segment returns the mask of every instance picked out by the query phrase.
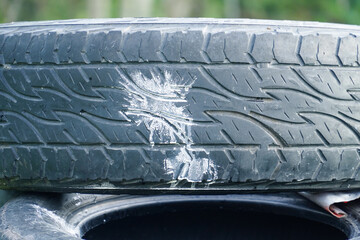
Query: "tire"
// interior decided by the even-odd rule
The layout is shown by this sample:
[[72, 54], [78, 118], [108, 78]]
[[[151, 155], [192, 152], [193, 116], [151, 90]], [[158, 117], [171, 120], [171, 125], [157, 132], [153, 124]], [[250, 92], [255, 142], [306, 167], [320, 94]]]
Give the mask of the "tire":
[[[160, 239], [220, 239], [225, 237], [229, 239], [237, 239], [240, 235], [248, 239], [268, 239], [270, 235], [277, 239], [317, 239], [321, 238], [332, 239], [345, 239], [344, 233], [348, 239], [358, 239], [359, 233], [358, 212], [358, 207], [349, 212], [348, 217], [337, 219], [316, 205], [295, 193], [276, 193], [274, 194], [238, 194], [216, 195], [105, 195], [83, 194], [32, 194], [19, 196], [5, 204], [0, 210], [0, 236], [2, 240], [53, 240], [96, 239]], [[126, 224], [126, 219], [137, 217], [130, 226]], [[97, 237], [90, 232], [99, 226]], [[102, 225], [107, 223], [111, 224], [107, 229], [101, 229]], [[192, 216], [184, 218], [182, 212], [187, 212]], [[250, 223], [254, 223], [252, 227], [243, 228]], [[303, 229], [300, 237], [298, 233], [299, 229]], [[221, 222], [226, 222], [224, 229]], [[226, 212], [231, 214], [224, 218]], [[194, 219], [202, 220], [194, 223]], [[287, 219], [291, 221], [288, 223], [283, 221]], [[267, 221], [263, 224], [265, 216]], [[292, 219], [296, 219], [295, 225]]]
[[359, 41], [360, 28], [356, 26], [320, 23], [279, 21], [192, 19], [110, 19], [106, 20], [79, 20], [4, 24], [0, 27], [0, 185], [5, 189], [52, 191], [115, 192], [141, 193], [163, 191], [216, 192], [220, 191], [346, 189], [359, 187], [360, 116]]

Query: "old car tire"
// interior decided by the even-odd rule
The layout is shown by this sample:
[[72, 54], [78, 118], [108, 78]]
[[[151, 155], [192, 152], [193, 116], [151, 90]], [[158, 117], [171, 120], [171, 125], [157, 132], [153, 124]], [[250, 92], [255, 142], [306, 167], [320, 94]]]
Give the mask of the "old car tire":
[[360, 28], [356, 26], [306, 22], [208, 19], [110, 19], [106, 20], [78, 20], [4, 24], [0, 25], [0, 178], [1, 188], [8, 189], [59, 191], [116, 192], [181, 191], [209, 191], [327, 189], [336, 187], [343, 189], [359, 187], [360, 95], [359, 44]]

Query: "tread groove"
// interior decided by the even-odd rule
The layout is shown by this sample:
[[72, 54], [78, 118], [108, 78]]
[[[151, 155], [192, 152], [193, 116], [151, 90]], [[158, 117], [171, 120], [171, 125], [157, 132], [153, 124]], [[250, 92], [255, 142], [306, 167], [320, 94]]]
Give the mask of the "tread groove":
[[126, 189], [177, 189], [188, 188], [260, 190], [275, 189], [330, 189], [334, 186], [360, 186], [360, 128], [359, 27], [287, 22], [254, 22], [250, 20], [163, 20], [133, 20], [124, 21], [120, 20], [95, 20], [85, 24], [82, 20], [78, 22], [20, 23], [0, 25], [0, 164], [6, 177], [0, 178], [0, 187], [14, 186], [18, 188], [37, 186], [43, 182], [61, 189], [77, 187], [91, 191]]

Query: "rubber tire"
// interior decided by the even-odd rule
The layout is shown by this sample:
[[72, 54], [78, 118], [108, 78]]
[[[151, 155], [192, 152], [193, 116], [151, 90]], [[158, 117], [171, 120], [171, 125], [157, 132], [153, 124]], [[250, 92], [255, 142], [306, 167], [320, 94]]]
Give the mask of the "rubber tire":
[[[359, 225], [356, 212], [348, 217], [337, 219], [316, 205], [295, 193], [278, 193], [274, 194], [240, 194], [218, 195], [154, 195], [150, 196], [132, 195], [105, 195], [83, 194], [25, 194], [14, 199], [5, 204], [0, 210], [0, 237], [4, 240], [19, 240], [23, 239], [36, 240], [66, 240], [81, 239], [88, 231], [102, 224], [115, 220], [120, 220], [127, 217], [150, 217], [156, 214], [168, 213], [176, 216], [176, 212], [195, 207], [195, 212], [201, 214], [197, 211], [195, 206], [204, 212], [216, 210], [223, 211], [233, 209], [233, 217], [238, 216], [239, 224], [246, 221], [245, 214], [254, 214], [258, 213], [279, 216], [291, 216], [295, 218], [306, 219], [316, 222], [320, 222], [338, 229], [346, 234], [349, 239], [356, 239], [359, 235]], [[202, 233], [198, 231], [191, 235], [184, 235], [191, 238], [202, 239], [198, 236], [206, 236], [208, 230]], [[304, 231], [304, 235], [309, 235], [309, 231]], [[217, 229], [224, 235], [228, 233]], [[212, 221], [221, 221], [215, 217]], [[274, 231], [274, 236], [283, 237], [278, 235]], [[107, 239], [104, 235], [111, 235], [105, 232], [103, 237]], [[261, 239], [267, 239], [263, 234]], [[216, 227], [210, 231], [217, 231]], [[163, 234], [170, 233], [170, 229]], [[263, 226], [257, 226], [260, 230]], [[312, 233], [316, 236], [320, 233]], [[283, 234], [286, 236], [286, 229]], [[140, 230], [143, 227], [139, 225]]]
[[16, 23], [0, 25], [0, 182], [3, 189], [54, 191], [114, 192], [185, 191], [195, 192], [208, 191], [337, 189], [359, 188], [360, 115], [359, 26], [305, 22], [208, 19], [109, 19]]

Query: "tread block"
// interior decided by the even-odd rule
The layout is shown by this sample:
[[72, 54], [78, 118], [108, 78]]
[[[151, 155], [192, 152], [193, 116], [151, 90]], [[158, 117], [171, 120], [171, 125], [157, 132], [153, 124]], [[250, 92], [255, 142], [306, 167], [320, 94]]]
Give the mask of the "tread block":
[[[103, 48], [105, 37], [105, 33], [103, 32], [99, 32], [101, 33], [89, 33], [87, 36], [85, 48], [85, 51], [87, 59], [91, 62], [100, 62], [104, 61], [102, 54], [103, 54], [102, 50]], [[80, 49], [76, 50], [79, 51]]]
[[274, 44], [274, 52], [275, 58], [279, 63], [298, 64], [299, 64], [299, 60], [298, 60], [296, 55], [298, 40], [298, 36], [295, 35], [290, 33], [279, 33], [275, 35]]
[[249, 63], [249, 59], [247, 55], [248, 53], [249, 45], [249, 41], [250, 39], [248, 34], [244, 32], [237, 32], [233, 32], [225, 33], [224, 46], [225, 44], [225, 53], [230, 62], [239, 63]]
[[318, 62], [318, 55], [317, 57], [319, 50], [319, 40], [318, 36], [312, 35], [304, 35], [302, 39], [301, 47], [300, 51], [300, 55], [303, 60], [305, 64], [310, 65], [316, 65]]
[[103, 57], [107, 62], [111, 62], [118, 63], [123, 61], [120, 56], [121, 56], [122, 52], [121, 46], [122, 36], [122, 32], [120, 31], [111, 31], [106, 34], [104, 41], [103, 39], [103, 54], [102, 52]]
[[214, 33], [216, 34], [211, 34], [211, 36], [209, 40], [209, 43], [207, 47], [206, 51], [212, 63], [213, 62], [224, 62], [225, 60], [225, 33]]
[[123, 52], [127, 61], [132, 62], [139, 61], [141, 56], [140, 55], [140, 50], [142, 42], [142, 32], [129, 32], [131, 33], [127, 33], [124, 37], [124, 43]]
[[149, 62], [153, 61], [156, 62], [161, 60], [158, 54], [162, 54], [160, 51], [161, 41], [162, 37], [160, 31], [148, 31], [142, 35], [142, 42], [140, 50], [140, 56], [145, 62]]
[[322, 34], [318, 36], [319, 38], [319, 42], [318, 59], [321, 64], [326, 65], [338, 65], [339, 63], [338, 64], [337, 50], [338, 38], [331, 36], [333, 35]]
[[274, 58], [274, 35], [271, 33], [265, 33], [261, 34], [255, 35], [254, 44], [251, 54], [256, 61], [256, 62], [265, 63], [271, 62]]
[[356, 64], [358, 60], [357, 56], [358, 52], [358, 47], [359, 39], [352, 35], [350, 35], [340, 39], [340, 43], [339, 48], [338, 55], [343, 65], [350, 66], [352, 66]]
[[202, 48], [204, 39], [204, 36], [202, 31], [188, 31], [182, 35], [181, 46], [180, 50], [181, 54], [181, 57], [185, 59], [188, 62], [204, 62], [206, 61], [202, 55], [202, 54], [206, 54]]

